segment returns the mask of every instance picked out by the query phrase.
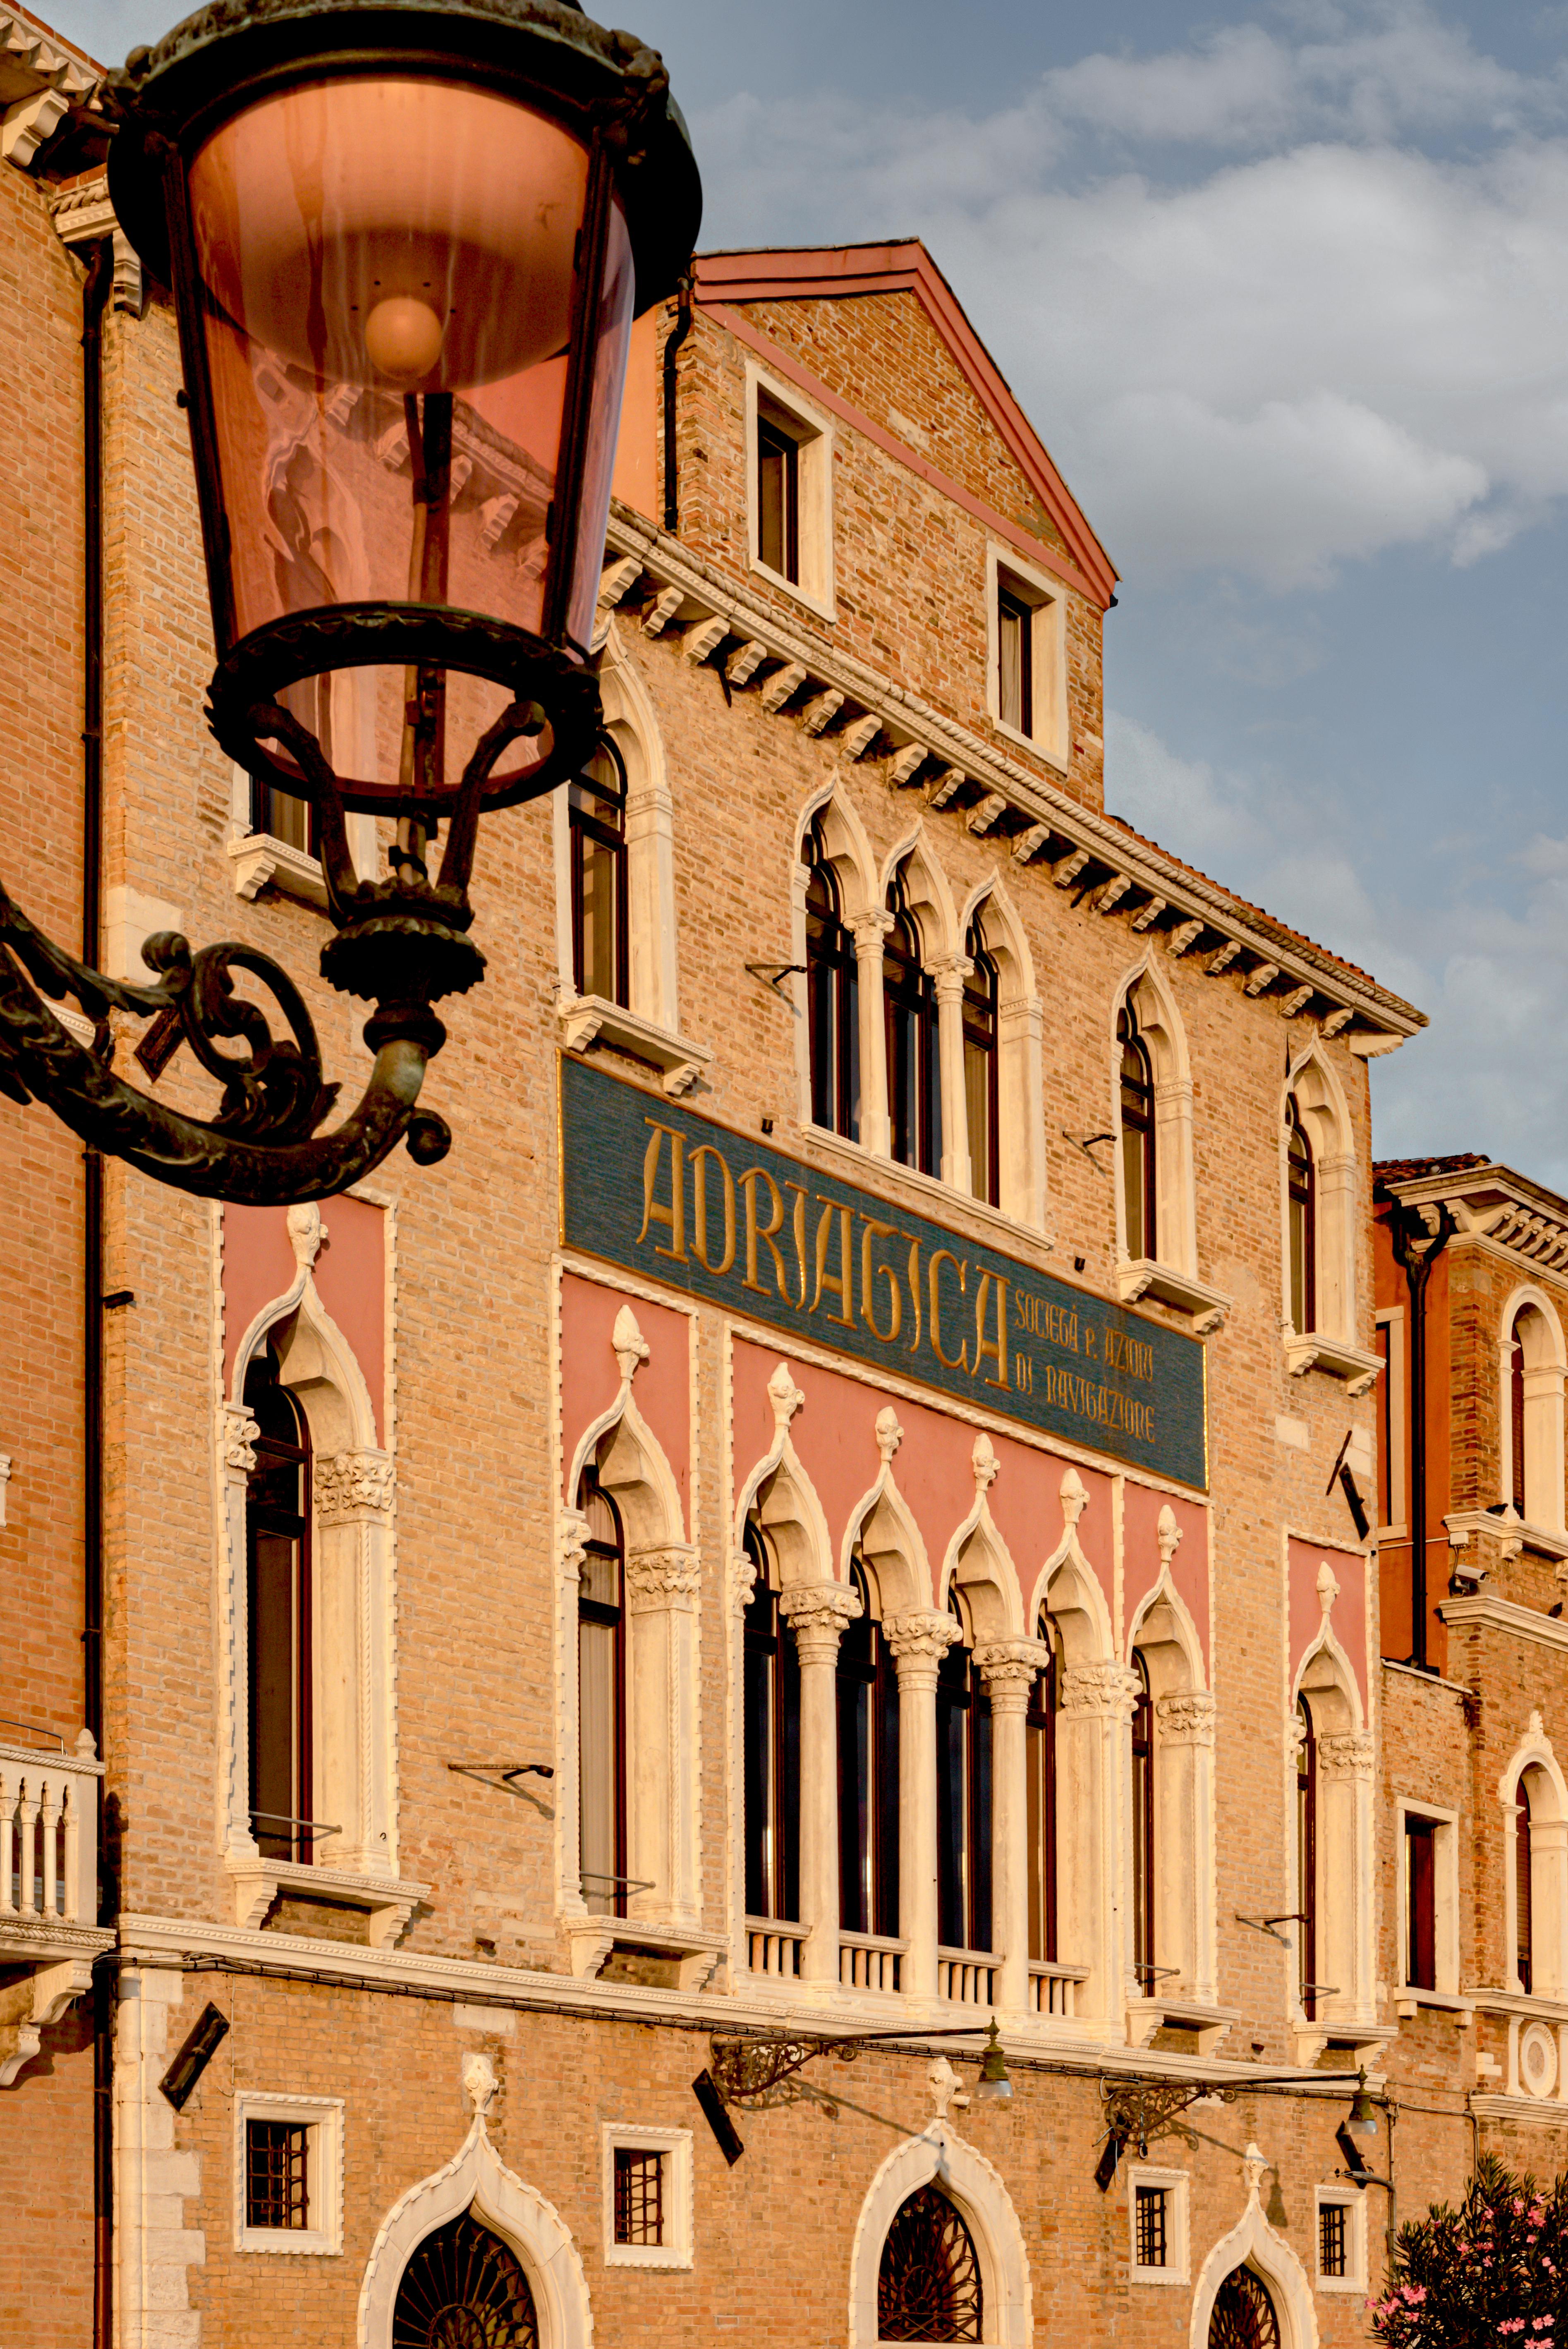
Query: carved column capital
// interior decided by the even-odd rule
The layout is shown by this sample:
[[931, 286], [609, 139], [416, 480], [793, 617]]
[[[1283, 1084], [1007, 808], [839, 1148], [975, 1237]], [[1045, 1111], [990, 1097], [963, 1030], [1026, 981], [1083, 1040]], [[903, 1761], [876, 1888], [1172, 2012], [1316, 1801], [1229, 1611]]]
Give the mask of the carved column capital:
[[1374, 1738], [1364, 1733], [1344, 1733], [1322, 1736], [1316, 1741], [1319, 1775], [1372, 1782], [1375, 1776], [1376, 1751]]
[[1155, 1707], [1159, 1738], [1166, 1744], [1212, 1748], [1215, 1732], [1215, 1700], [1212, 1692], [1198, 1691], [1178, 1691], [1157, 1698]]
[[1130, 1722], [1140, 1687], [1138, 1676], [1130, 1668], [1112, 1660], [1071, 1666], [1065, 1675], [1059, 1707], [1066, 1716], [1084, 1715]]
[[968, 957], [955, 953], [937, 957], [927, 966], [934, 979], [934, 991], [939, 1004], [962, 1004], [965, 981], [973, 973], [975, 965]]
[[960, 1625], [951, 1615], [937, 1609], [913, 1609], [883, 1622], [883, 1635], [894, 1658], [901, 1692], [927, 1686], [934, 1690], [942, 1660], [949, 1647], [963, 1637]]
[[755, 1590], [758, 1570], [756, 1562], [748, 1551], [742, 1548], [732, 1552], [730, 1557], [727, 1591], [731, 1611], [737, 1615], [743, 1615], [749, 1605]]
[[387, 1515], [391, 1511], [395, 1495], [395, 1471], [391, 1459], [379, 1450], [359, 1449], [316, 1456], [314, 1470], [314, 1500], [318, 1525], [325, 1526], [350, 1521], [366, 1515]]
[[779, 1609], [793, 1631], [801, 1665], [835, 1662], [843, 1630], [861, 1616], [864, 1608], [858, 1593], [851, 1588], [836, 1583], [798, 1586], [780, 1592]]
[[255, 1465], [255, 1445], [260, 1434], [259, 1423], [244, 1404], [227, 1403], [223, 1406], [222, 1439], [224, 1464], [231, 1475], [248, 1476]]
[[580, 1583], [589, 1534], [588, 1521], [582, 1513], [574, 1509], [562, 1509], [558, 1516], [556, 1525], [556, 1565], [559, 1578], [574, 1589]]
[[690, 1611], [700, 1586], [700, 1560], [696, 1549], [691, 1545], [669, 1544], [630, 1551], [626, 1557], [625, 1576], [630, 1612], [636, 1614], [666, 1611]]
[[853, 936], [857, 956], [861, 960], [881, 959], [883, 941], [894, 926], [894, 916], [881, 908], [868, 908], [848, 917], [846, 925]]
[[1036, 1679], [1050, 1661], [1050, 1651], [1043, 1641], [1017, 1639], [989, 1642], [975, 1649], [974, 1664], [984, 1678], [994, 1713], [1026, 1713]]

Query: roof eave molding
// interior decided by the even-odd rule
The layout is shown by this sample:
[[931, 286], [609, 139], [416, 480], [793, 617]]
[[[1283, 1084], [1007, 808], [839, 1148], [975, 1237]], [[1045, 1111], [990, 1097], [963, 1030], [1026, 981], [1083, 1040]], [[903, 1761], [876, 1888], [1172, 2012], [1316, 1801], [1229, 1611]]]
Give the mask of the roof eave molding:
[[1460, 1236], [1485, 1239], [1546, 1272], [1568, 1270], [1568, 1200], [1500, 1164], [1490, 1164], [1394, 1179], [1379, 1178], [1378, 1189], [1406, 1206], [1420, 1209], [1447, 1206]]
[[0, 7], [0, 159], [25, 172], [29, 171], [40, 149], [53, 136], [73, 109], [91, 102], [103, 77], [97, 67], [30, 18]]
[[710, 305], [814, 297], [844, 298], [879, 293], [913, 292], [1004, 441], [1058, 529], [1102, 609], [1110, 600], [1119, 575], [1026, 414], [972, 326], [951, 287], [920, 240], [832, 248], [769, 249], [699, 254], [693, 264], [697, 300]]

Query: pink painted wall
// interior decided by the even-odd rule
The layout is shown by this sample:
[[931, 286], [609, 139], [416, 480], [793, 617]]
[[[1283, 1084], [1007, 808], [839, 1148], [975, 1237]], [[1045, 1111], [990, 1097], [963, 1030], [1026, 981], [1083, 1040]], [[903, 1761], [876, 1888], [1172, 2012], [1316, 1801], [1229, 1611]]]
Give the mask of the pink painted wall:
[[612, 1344], [613, 1327], [622, 1306], [630, 1305], [651, 1352], [635, 1375], [634, 1392], [638, 1411], [665, 1454], [676, 1480], [687, 1534], [690, 1526], [690, 1322], [687, 1316], [568, 1272], [562, 1278], [562, 1474], [568, 1474], [585, 1429], [614, 1402], [622, 1379]]
[[[739, 1492], [773, 1445], [774, 1422], [766, 1385], [782, 1358], [806, 1400], [790, 1424], [791, 1443], [822, 1504], [833, 1545], [835, 1575], [841, 1572], [842, 1546], [849, 1523], [881, 1473], [874, 1422], [891, 1401], [904, 1434], [892, 1464], [894, 1480], [922, 1534], [933, 1576], [933, 1604], [946, 1547], [974, 1506], [973, 1425], [931, 1407], [890, 1396], [861, 1382], [738, 1340], [733, 1350], [735, 1484]], [[999, 1471], [988, 1495], [992, 1517], [1020, 1574], [1022, 1607], [1027, 1609], [1043, 1561], [1059, 1546], [1062, 1528], [1060, 1486], [1066, 1462], [1001, 1436], [993, 1436]], [[1089, 1499], [1078, 1527], [1081, 1546], [1111, 1607], [1113, 1557], [1109, 1476], [1085, 1468], [1079, 1472]]]
[[1130, 1628], [1145, 1599], [1160, 1579], [1161, 1566], [1158, 1540], [1158, 1524], [1161, 1509], [1170, 1505], [1182, 1537], [1171, 1559], [1171, 1582], [1192, 1619], [1201, 1642], [1206, 1681], [1210, 1667], [1209, 1516], [1203, 1507], [1128, 1481], [1124, 1490], [1123, 1513], [1125, 1620]]
[[[366, 1201], [340, 1197], [323, 1203], [325, 1237], [312, 1271], [323, 1307], [344, 1335], [366, 1381], [374, 1410], [377, 1442], [386, 1442], [386, 1307], [387, 1270], [385, 1210]], [[285, 1208], [227, 1206], [223, 1218], [224, 1393], [232, 1393], [238, 1350], [258, 1311], [292, 1288], [298, 1268], [288, 1236]]]
[[1292, 1537], [1288, 1545], [1288, 1615], [1292, 1681], [1317, 1637], [1322, 1615], [1315, 1584], [1321, 1565], [1326, 1560], [1339, 1585], [1339, 1594], [1329, 1615], [1332, 1630], [1354, 1670], [1365, 1713], [1367, 1702], [1367, 1562], [1363, 1554], [1307, 1543]]

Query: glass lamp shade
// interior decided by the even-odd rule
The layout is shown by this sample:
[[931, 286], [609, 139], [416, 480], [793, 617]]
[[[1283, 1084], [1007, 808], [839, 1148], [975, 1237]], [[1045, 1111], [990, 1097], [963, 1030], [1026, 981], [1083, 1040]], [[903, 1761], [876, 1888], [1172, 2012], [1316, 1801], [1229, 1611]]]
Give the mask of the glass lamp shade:
[[[531, 699], [551, 726], [549, 680], [588, 662], [633, 315], [669, 290], [696, 228], [696, 170], [654, 54], [551, 0], [428, 0], [392, 8], [366, 0], [259, 0], [227, 15], [221, 1], [116, 78], [123, 121], [110, 160], [118, 213], [177, 302], [217, 647], [213, 724], [226, 748], [285, 789], [310, 790], [292, 755], [251, 714], [275, 702], [315, 738], [349, 809], [443, 813], [474, 747], [511, 703]], [[533, 795], [538, 762], [488, 776], [482, 806]]]

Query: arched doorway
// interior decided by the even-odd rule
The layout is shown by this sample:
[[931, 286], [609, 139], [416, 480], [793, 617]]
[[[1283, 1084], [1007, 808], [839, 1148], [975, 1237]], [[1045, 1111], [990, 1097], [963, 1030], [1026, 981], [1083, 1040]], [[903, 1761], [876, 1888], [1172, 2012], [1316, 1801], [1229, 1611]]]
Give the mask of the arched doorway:
[[393, 2313], [392, 2349], [539, 2349], [540, 2333], [532, 2294], [521, 2263], [506, 2243], [475, 2220], [470, 2209], [434, 2230], [422, 2240], [406, 2264]]
[[980, 2343], [983, 2339], [983, 2280], [973, 2238], [958, 2208], [934, 2184], [927, 2183], [907, 2198], [896, 2212], [884, 2242], [878, 2274], [878, 2336], [882, 2341], [934, 2344]]
[[1222, 2281], [1214, 2301], [1208, 2329], [1208, 2349], [1281, 2349], [1281, 2327], [1274, 2302], [1260, 2274], [1245, 2264], [1233, 2270]]

